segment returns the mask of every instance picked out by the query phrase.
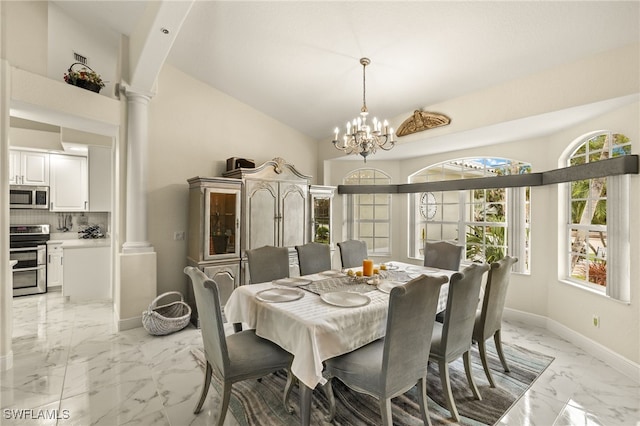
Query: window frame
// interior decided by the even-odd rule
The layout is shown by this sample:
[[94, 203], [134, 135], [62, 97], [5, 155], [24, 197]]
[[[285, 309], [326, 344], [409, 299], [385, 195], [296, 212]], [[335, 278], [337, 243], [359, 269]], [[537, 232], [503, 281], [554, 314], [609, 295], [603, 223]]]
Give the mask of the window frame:
[[[560, 270], [560, 280], [620, 301], [629, 302], [630, 298], [629, 241], [629, 177], [624, 175], [587, 179], [590, 189], [591, 183], [597, 179], [606, 179], [600, 192], [597, 196], [574, 197], [573, 190], [575, 182], [564, 183], [559, 191], [560, 205], [564, 206], [564, 216], [562, 229], [559, 233], [561, 251]], [[559, 164], [566, 166], [596, 162], [605, 159], [631, 154], [631, 140], [624, 135], [607, 130], [601, 130], [585, 134], [577, 138], [571, 143], [560, 157]], [[573, 256], [581, 254], [574, 251], [573, 229], [583, 229], [587, 231], [587, 237], [590, 241], [589, 232], [604, 232], [606, 244], [603, 257], [596, 249], [593, 257], [593, 261], [589, 260], [590, 254], [588, 250], [583, 257], [587, 260], [585, 279], [574, 277]], [[605, 286], [589, 281], [589, 264], [604, 260], [606, 271]], [[574, 223], [572, 208], [575, 202], [582, 202], [593, 211], [589, 224]], [[604, 224], [593, 223], [598, 204], [604, 201], [605, 205], [604, 216]], [[606, 137], [601, 148], [593, 149], [594, 141], [602, 136]], [[603, 148], [608, 144], [606, 155], [602, 156]], [[597, 153], [600, 158], [591, 161]], [[622, 139], [622, 143], [617, 143], [618, 137]], [[587, 161], [572, 161], [581, 158]]]
[[[422, 248], [425, 241], [430, 241], [428, 229], [430, 222], [437, 226], [456, 225], [455, 238], [448, 238], [454, 234], [439, 234], [440, 238], [459, 244], [463, 241], [465, 249], [463, 262], [473, 262], [467, 257], [469, 244], [467, 232], [468, 227], [500, 227], [505, 229], [500, 247], [503, 256], [507, 254], [518, 257], [520, 261], [514, 265], [514, 271], [528, 273], [530, 269], [530, 198], [531, 194], [530, 187], [521, 188], [496, 188], [504, 191], [500, 202], [504, 207], [504, 218], [500, 221], [487, 221], [486, 215], [482, 221], [477, 221], [469, 209], [474, 204], [483, 205], [484, 211], [494, 203], [487, 201], [487, 194], [492, 189], [478, 190], [443, 191], [433, 192], [438, 202], [436, 217], [431, 220], [422, 218], [419, 212], [420, 193], [410, 196], [408, 202], [408, 241], [407, 254], [409, 258], [423, 260]], [[408, 183], [440, 181], [446, 178], [457, 179], [480, 178], [502, 174], [531, 173], [531, 163], [500, 157], [466, 157], [447, 160], [422, 168], [408, 177]], [[458, 212], [456, 220], [445, 220], [440, 213], [448, 204], [450, 216], [456, 203]], [[486, 259], [487, 247], [493, 247], [487, 241], [486, 236], [482, 232], [481, 255], [482, 259]], [[476, 202], [472, 201], [475, 191], [483, 191], [484, 196]], [[446, 193], [454, 193], [458, 196], [448, 196], [448, 202], [443, 202]], [[443, 172], [448, 167], [452, 174]], [[513, 207], [519, 201], [523, 206]], [[495, 165], [491, 165], [492, 160], [496, 160]], [[423, 232], [426, 226], [427, 231]]]
[[[353, 239], [366, 241], [369, 255], [373, 257], [378, 256], [382, 257], [391, 255], [392, 242], [392, 194], [348, 194], [345, 206], [346, 239]], [[363, 185], [361, 184], [374, 185], [387, 185], [391, 183], [391, 176], [382, 170], [374, 168], [359, 168], [348, 173], [343, 179], [343, 184], [347, 185], [352, 184]], [[361, 207], [369, 207], [374, 215], [371, 219], [366, 219], [360, 218]], [[377, 207], [386, 206], [386, 219], [382, 219], [376, 218]], [[371, 224], [372, 235], [362, 235], [360, 232], [362, 224]], [[386, 225], [387, 231], [387, 236], [377, 236], [376, 227], [380, 224]], [[369, 172], [373, 173], [373, 177], [363, 177], [362, 173]], [[376, 200], [383, 197], [386, 199], [386, 203], [378, 203]], [[362, 199], [371, 197], [371, 202], [361, 202]], [[380, 244], [381, 240], [386, 240], [386, 244]], [[365, 184], [361, 180], [366, 180]]]

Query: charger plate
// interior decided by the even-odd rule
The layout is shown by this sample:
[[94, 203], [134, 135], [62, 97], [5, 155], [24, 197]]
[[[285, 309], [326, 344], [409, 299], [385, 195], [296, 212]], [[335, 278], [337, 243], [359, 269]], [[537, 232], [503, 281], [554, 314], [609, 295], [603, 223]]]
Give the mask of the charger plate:
[[340, 307], [357, 307], [366, 305], [370, 302], [370, 298], [364, 294], [360, 293], [345, 291], [340, 291], [336, 292], [331, 292], [325, 293], [320, 296], [323, 301], [329, 304]]
[[377, 286], [378, 290], [379, 290], [385, 293], [390, 293], [391, 290], [395, 287], [400, 285], [405, 284], [404, 282], [391, 280], [384, 280], [379, 284]]
[[305, 293], [301, 290], [296, 288], [271, 288], [264, 290], [260, 291], [255, 295], [256, 299], [265, 302], [287, 302], [297, 300], [303, 297]]
[[272, 281], [273, 284], [278, 285], [290, 287], [295, 287], [310, 284], [312, 281], [308, 279], [300, 278], [296, 277], [292, 277], [290, 278], [285, 278], [279, 279]]

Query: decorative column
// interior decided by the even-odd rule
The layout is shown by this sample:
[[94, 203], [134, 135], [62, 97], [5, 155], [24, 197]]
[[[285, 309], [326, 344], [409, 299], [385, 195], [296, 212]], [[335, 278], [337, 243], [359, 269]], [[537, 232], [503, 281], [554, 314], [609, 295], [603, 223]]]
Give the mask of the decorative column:
[[123, 245], [123, 253], [136, 253], [153, 252], [154, 250], [147, 238], [147, 169], [148, 147], [148, 106], [152, 95], [124, 89], [127, 99], [128, 111], [127, 134], [127, 169], [126, 192], [126, 239]]
[[127, 110], [126, 171], [126, 202], [125, 241], [119, 256], [117, 285], [114, 293], [116, 321], [119, 331], [140, 327], [142, 323], [141, 313], [146, 310], [149, 304], [157, 295], [157, 255], [148, 240], [147, 219], [148, 123], [148, 109], [152, 94], [133, 89], [129, 86], [124, 88], [123, 93], [127, 98]]

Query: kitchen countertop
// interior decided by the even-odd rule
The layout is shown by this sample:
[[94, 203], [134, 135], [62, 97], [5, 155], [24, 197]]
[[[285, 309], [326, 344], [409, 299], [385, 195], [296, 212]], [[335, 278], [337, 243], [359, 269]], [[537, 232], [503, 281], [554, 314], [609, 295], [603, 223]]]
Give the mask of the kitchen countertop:
[[63, 248], [75, 248], [92, 247], [96, 247], [111, 246], [110, 238], [86, 239], [78, 238], [78, 234], [73, 232], [67, 233], [54, 233], [50, 234], [50, 239], [46, 244], [60, 244], [61, 242]]

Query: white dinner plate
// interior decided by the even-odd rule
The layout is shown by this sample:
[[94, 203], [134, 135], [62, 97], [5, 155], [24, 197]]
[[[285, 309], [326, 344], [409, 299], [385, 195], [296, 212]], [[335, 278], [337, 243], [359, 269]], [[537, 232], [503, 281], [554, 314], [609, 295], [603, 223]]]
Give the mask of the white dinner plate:
[[430, 274], [439, 272], [439, 270], [435, 269], [431, 269], [423, 267], [406, 267], [405, 271], [410, 274], [416, 274], [416, 276], [420, 274]]
[[310, 284], [312, 281], [308, 279], [300, 278], [296, 277], [293, 277], [289, 278], [285, 278], [279, 279], [272, 281], [273, 284], [290, 287], [295, 287]]
[[385, 264], [386, 270], [392, 271], [393, 270], [398, 270], [399, 268], [399, 266], [397, 265], [389, 264]]
[[321, 295], [321, 299], [325, 302], [332, 305], [342, 307], [355, 307], [367, 305], [370, 301], [369, 297], [363, 294], [354, 292], [342, 291], [332, 292], [325, 293]]
[[391, 290], [395, 287], [404, 284], [404, 283], [400, 281], [388, 280], [384, 280], [377, 286], [378, 290], [379, 290], [385, 293], [390, 293]]
[[322, 275], [330, 277], [340, 276], [344, 275], [339, 271], [335, 270], [328, 270], [320, 273]]
[[297, 300], [303, 297], [305, 293], [301, 290], [296, 288], [270, 288], [256, 293], [255, 297], [259, 300], [265, 302], [287, 302]]

